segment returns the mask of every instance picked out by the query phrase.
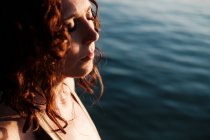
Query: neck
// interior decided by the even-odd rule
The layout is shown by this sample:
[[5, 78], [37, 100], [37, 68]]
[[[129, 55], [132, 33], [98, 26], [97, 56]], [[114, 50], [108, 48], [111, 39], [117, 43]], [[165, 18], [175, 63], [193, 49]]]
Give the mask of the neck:
[[68, 85], [71, 90], [71, 91], [75, 91], [75, 83], [74, 78], [69, 77], [65, 77], [67, 78], [64, 78], [63, 82], [67, 85]]

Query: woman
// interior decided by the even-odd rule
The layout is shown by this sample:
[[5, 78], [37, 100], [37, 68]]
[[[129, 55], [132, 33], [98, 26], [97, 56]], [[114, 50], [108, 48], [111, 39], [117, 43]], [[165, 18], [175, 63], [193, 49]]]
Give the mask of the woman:
[[93, 87], [98, 81], [101, 86], [101, 95], [103, 91], [103, 85], [101, 77], [98, 71], [97, 65], [100, 59], [100, 51], [94, 46], [99, 37], [99, 22], [97, 14], [98, 6], [95, 0], [12, 0], [2, 2], [1, 17], [5, 21], [1, 22], [1, 51], [0, 60], [1, 70], [0, 79], [2, 84], [0, 86], [1, 101], [0, 110], [0, 139], [16, 140], [17, 139], [26, 140], [42, 139], [44, 135], [53, 139], [72, 140], [96, 140], [100, 139], [97, 131], [93, 123], [83, 105], [75, 92], [74, 81], [88, 92], [94, 94]]

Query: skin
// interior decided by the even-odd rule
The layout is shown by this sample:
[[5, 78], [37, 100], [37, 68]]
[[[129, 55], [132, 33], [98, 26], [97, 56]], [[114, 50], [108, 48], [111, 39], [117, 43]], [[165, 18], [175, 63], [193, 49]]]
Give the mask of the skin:
[[[99, 136], [96, 128], [90, 117], [81, 102], [76, 99], [75, 98], [76, 93], [74, 91], [74, 86], [71, 85], [75, 84], [73, 82], [73, 78], [65, 78], [64, 83], [66, 84], [64, 85], [62, 84], [63, 88], [62, 86], [63, 94], [61, 91], [58, 96], [57, 94], [57, 98], [56, 105], [58, 110], [57, 110], [64, 119], [67, 120], [67, 121], [69, 125], [64, 129], [67, 133], [66, 134], [60, 133], [60, 134], [64, 140], [70, 140], [68, 139], [77, 140], [100, 140], [100, 136]], [[68, 94], [64, 95], [65, 93], [69, 93], [71, 90], [71, 94]], [[60, 89], [59, 87], [56, 89]]]
[[65, 59], [65, 65], [66, 69], [64, 69], [64, 75], [70, 77], [82, 77], [88, 74], [92, 71], [95, 47], [95, 43], [99, 38], [99, 34], [95, 31], [93, 21], [92, 19], [93, 17], [91, 10], [91, 3], [87, 0], [63, 0], [63, 19], [65, 23], [68, 27], [69, 28], [72, 41], [71, 40], [71, 45], [68, 50]]
[[[68, 26], [71, 37], [71, 42], [65, 57], [65, 68], [62, 73], [67, 77], [63, 80], [68, 86], [69, 89], [74, 92], [74, 78], [84, 77], [92, 71], [93, 67], [93, 63], [95, 47], [95, 43], [99, 38], [99, 34], [95, 30], [93, 20], [92, 21], [93, 16], [91, 10], [91, 3], [87, 0], [63, 0], [62, 6], [63, 8], [62, 15], [63, 13], [63, 19], [64, 23]], [[68, 121], [72, 119], [72, 111], [73, 109], [72, 104], [74, 104], [75, 116], [74, 120], [69, 122], [68, 128], [66, 128], [68, 133], [64, 135], [64, 139], [80, 140], [82, 139], [87, 140], [91, 139], [92, 140], [96, 140], [100, 139], [97, 131], [93, 125], [92, 121], [87, 115], [84, 111], [84, 109], [70, 94], [64, 99], [57, 93], [56, 98], [57, 106], [58, 111], [63, 118]], [[20, 139], [14, 134], [19, 134], [21, 140], [33, 140], [33, 133], [21, 133], [20, 129], [22, 128], [23, 122], [21, 121], [14, 121], [16, 122], [11, 122], [12, 126], [0, 123], [0, 128], [5, 128], [0, 130], [1, 134], [0, 139], [4, 137], [7, 133], [9, 134], [13, 132], [14, 135], [11, 134], [9, 139], [14, 139], [15, 138]], [[60, 90], [61, 87], [57, 86], [59, 87], [55, 87], [55, 90]]]
[[[95, 30], [93, 20], [93, 16], [91, 10], [91, 3], [87, 0], [63, 0], [63, 19], [65, 23], [69, 29], [69, 32], [71, 36], [71, 42], [65, 58], [65, 67], [64, 75], [68, 77], [64, 79], [64, 81], [68, 87], [70, 91], [74, 92], [74, 82], [73, 78], [76, 78], [85, 76], [91, 72], [93, 68], [93, 63], [95, 47], [95, 43], [99, 38], [99, 34]], [[66, 127], [68, 133], [63, 137], [67, 139], [69, 138], [74, 139], [99, 139], [97, 131], [93, 125], [92, 121], [84, 112], [80, 104], [72, 97], [64, 99], [58, 95], [57, 98], [57, 103], [61, 101], [58, 100], [62, 100], [62, 104], [57, 104], [58, 110], [63, 118], [68, 121], [69, 124], [67, 128]], [[72, 114], [72, 110], [76, 111], [75, 112], [75, 118], [69, 122], [74, 116]], [[75, 105], [72, 108], [72, 102]]]

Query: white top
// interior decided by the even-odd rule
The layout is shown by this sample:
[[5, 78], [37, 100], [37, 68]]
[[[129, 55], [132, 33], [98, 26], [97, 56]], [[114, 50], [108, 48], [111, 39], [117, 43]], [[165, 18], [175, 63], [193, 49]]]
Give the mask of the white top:
[[[38, 118], [41, 126], [50, 136], [53, 140], [101, 140], [101, 139], [95, 126], [87, 111], [76, 93], [75, 94], [74, 87], [74, 82], [73, 78], [65, 78], [63, 86], [62, 84], [62, 88], [64, 92], [62, 92], [58, 90], [58, 92], [55, 99], [58, 113], [68, 122], [68, 126], [64, 129], [66, 131], [66, 135], [60, 131], [55, 132], [51, 130], [53, 130], [57, 129], [57, 127], [49, 118], [46, 114], [45, 112], [41, 113], [37, 113]], [[7, 140], [35, 140], [34, 136], [33, 138], [33, 133], [27, 132], [26, 134], [20, 133], [22, 128], [23, 120], [21, 121], [22, 123], [21, 124], [19, 119], [19, 121], [16, 119], [8, 121], [0, 121], [0, 139], [3, 140], [4, 137], [7, 137]], [[3, 129], [7, 130], [7, 133], [2, 132], [4, 131]], [[61, 124], [63, 124], [62, 121]], [[0, 115], [1, 116], [1, 112]]]

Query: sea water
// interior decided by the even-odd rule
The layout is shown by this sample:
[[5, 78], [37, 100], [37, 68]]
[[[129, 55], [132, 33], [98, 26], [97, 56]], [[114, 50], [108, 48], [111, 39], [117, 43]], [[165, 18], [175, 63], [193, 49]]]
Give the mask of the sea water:
[[100, 39], [97, 45], [103, 52], [104, 58], [100, 66], [100, 70], [104, 80], [105, 90], [103, 95], [98, 104], [92, 107], [87, 107], [103, 140], [210, 140], [210, 0], [99, 0], [99, 14], [101, 21]]

